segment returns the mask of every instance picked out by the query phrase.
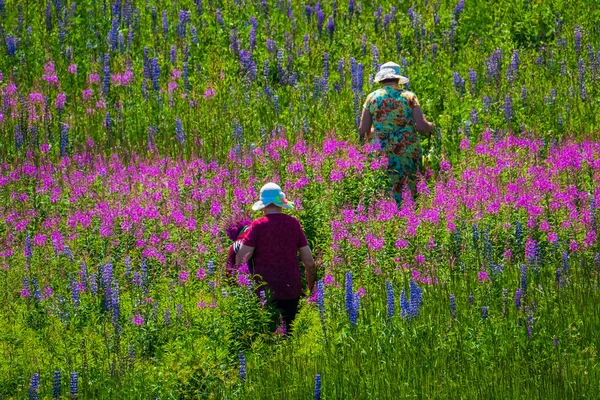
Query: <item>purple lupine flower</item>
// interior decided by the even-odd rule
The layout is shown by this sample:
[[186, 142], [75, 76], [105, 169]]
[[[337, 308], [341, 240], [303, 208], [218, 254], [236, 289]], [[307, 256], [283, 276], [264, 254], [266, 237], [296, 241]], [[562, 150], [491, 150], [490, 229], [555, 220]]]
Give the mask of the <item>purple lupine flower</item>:
[[348, 12], [350, 17], [351, 20], [353, 16], [355, 11], [355, 0], [349, 0], [348, 8]]
[[330, 38], [332, 38], [335, 30], [335, 26], [334, 17], [330, 15], [328, 18], [328, 21], [326, 27], [328, 31]]
[[523, 292], [526, 292], [527, 288], [527, 268], [525, 264], [523, 264], [520, 269], [520, 287]]
[[354, 326], [357, 324], [357, 320], [360, 307], [360, 296], [359, 296], [358, 292], [352, 296], [352, 304], [349, 317], [351, 325]]
[[151, 61], [151, 74], [153, 86], [153, 89], [158, 92], [160, 88], [159, 83], [160, 77], [160, 73], [161, 73], [159, 64], [157, 58], [152, 58]]
[[498, 48], [492, 52], [485, 62], [486, 68], [486, 74], [490, 80], [498, 80], [500, 76], [500, 70], [502, 63], [502, 51]]
[[470, 116], [471, 124], [475, 125], [476, 124], [479, 122], [479, 118], [477, 110], [474, 106], [471, 111]]
[[170, 325], [171, 319], [171, 313], [170, 308], [166, 308], [164, 312], [163, 318], [165, 327], [167, 327]]
[[111, 79], [110, 72], [110, 57], [108, 53], [107, 52], [104, 56], [103, 77], [103, 84], [102, 91], [105, 96], [107, 96], [109, 92], [110, 88]]
[[55, 370], [53, 378], [53, 387], [52, 398], [56, 399], [60, 398], [61, 392], [61, 375], [60, 370]]
[[173, 65], [175, 65], [177, 60], [177, 49], [176, 45], [172, 45], [170, 51], [170, 63]]
[[377, 71], [379, 68], [379, 58], [380, 54], [378, 48], [374, 45], [371, 46], [372, 54], [372, 58], [373, 64], [372, 68]]
[[482, 314], [482, 319], [486, 320], [488, 317], [488, 308], [487, 306], [483, 306], [481, 310]]
[[305, 14], [307, 18], [308, 21], [310, 21], [313, 11], [313, 10], [310, 4], [307, 4], [305, 8]]
[[61, 129], [60, 153], [60, 157], [64, 157], [67, 155], [69, 140], [69, 135], [68, 137], [69, 130], [67, 124], [62, 124]]
[[305, 34], [304, 39], [304, 50], [307, 55], [310, 51], [309, 40], [309, 35], [307, 34]]
[[199, 42], [198, 38], [197, 29], [194, 25], [192, 25], [190, 26], [190, 30], [191, 40], [192, 44], [198, 44]]
[[453, 82], [454, 86], [458, 92], [462, 94], [464, 92], [465, 88], [465, 81], [459, 73], [455, 71], [453, 77]]
[[28, 231], [27, 233], [26, 233], [26, 234], [24, 250], [24, 255], [28, 263], [29, 263], [33, 255], [32, 253], [32, 249], [31, 238]]
[[515, 292], [514, 302], [517, 309], [521, 307], [522, 303], [521, 302], [522, 291], [521, 288], [517, 288]]
[[407, 300], [406, 294], [404, 290], [403, 289], [400, 295], [400, 313], [403, 318], [406, 319], [410, 318], [410, 306], [408, 301]]
[[120, 290], [117, 278], [115, 278], [112, 284], [112, 288], [110, 294], [110, 308], [112, 311], [112, 321], [114, 326], [117, 327], [120, 314]]
[[185, 138], [181, 120], [178, 116], [176, 119], [176, 137], [179, 143], [182, 144], [184, 143], [185, 139]]
[[323, 34], [322, 33], [323, 26], [324, 22], [324, 18], [325, 18], [323, 10], [319, 7], [316, 12], [317, 18], [317, 27], [319, 35]]
[[531, 310], [529, 310], [527, 317], [527, 334], [529, 339], [531, 339], [533, 335], [533, 331], [532, 333], [533, 327], [533, 321], [534, 323], [533, 315], [533, 311]]
[[187, 11], [183, 10], [180, 10], [179, 15], [178, 33], [178, 35], [182, 38], [186, 36], [186, 25], [188, 21], [188, 15]]
[[317, 304], [321, 320], [323, 320], [325, 312], [325, 305], [324, 288], [324, 284], [323, 280], [319, 280], [317, 283]]
[[511, 83], [515, 80], [518, 71], [519, 63], [519, 57], [518, 50], [514, 49], [513, 54], [506, 74], [508, 82]]
[[454, 15], [456, 20], [458, 20], [460, 16], [464, 9], [464, 0], [459, 0], [454, 10]]
[[70, 392], [71, 396], [77, 396], [78, 392], [78, 374], [75, 372], [71, 372], [70, 379]]
[[30, 382], [30, 386], [28, 391], [29, 399], [33, 400], [37, 400], [38, 398], [39, 383], [40, 376], [39, 378], [39, 373], [36, 373], [31, 377]]
[[454, 294], [450, 294], [450, 309], [452, 318], [455, 318], [456, 316], [456, 305], [455, 296]]
[[239, 354], [239, 371], [240, 381], [243, 382], [246, 380], [247, 368], [246, 360], [245, 356], [241, 351]]
[[79, 308], [80, 302], [80, 297], [79, 284], [77, 280], [75, 280], [73, 276], [71, 276], [70, 285], [71, 288], [73, 305], [75, 309]]
[[507, 96], [505, 99], [505, 103], [504, 107], [505, 113], [505, 122], [509, 122], [512, 118], [513, 113], [512, 104], [512, 100], [510, 96]]
[[222, 26], [224, 25], [223, 20], [222, 13], [221, 15], [221, 10], [217, 8], [216, 11], [216, 19], [218, 24]]
[[577, 25], [575, 25], [574, 32], [574, 41], [575, 51], [579, 54], [581, 50], [581, 30], [579, 26]]
[[419, 311], [422, 304], [422, 291], [414, 281], [410, 281], [410, 315], [412, 318], [416, 317]]
[[471, 67], [468, 72], [468, 79], [470, 83], [471, 87], [473, 91], [475, 90], [477, 81], [477, 74]]
[[357, 69], [357, 92], [361, 93], [363, 92], [364, 78], [364, 68], [362, 64], [358, 62]]
[[491, 99], [487, 96], [483, 96], [482, 98], [483, 110], [484, 114], [488, 115], [490, 112]]
[[163, 36], [166, 37], [168, 36], [168, 32], [169, 28], [168, 19], [167, 10], [163, 10], [162, 15], [162, 20]]
[[469, 295], [468, 298], [468, 302], [471, 304], [473, 304], [474, 300], [474, 296], [473, 295]]
[[352, 273], [350, 272], [346, 272], [345, 277], [345, 305], [346, 313], [349, 315], [353, 307], [353, 280]]
[[314, 400], [320, 400], [321, 398], [321, 378], [320, 374], [316, 374], [315, 379], [315, 385], [314, 394], [313, 396]]
[[395, 314], [395, 309], [394, 292], [392, 283], [386, 280], [387, 305], [387, 316], [392, 318]]

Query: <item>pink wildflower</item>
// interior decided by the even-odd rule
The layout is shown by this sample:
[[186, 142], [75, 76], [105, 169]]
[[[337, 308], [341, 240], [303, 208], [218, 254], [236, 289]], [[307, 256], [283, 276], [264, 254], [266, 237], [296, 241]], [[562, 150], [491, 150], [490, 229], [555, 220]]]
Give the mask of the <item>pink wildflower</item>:
[[132, 320], [133, 324], [139, 327], [143, 325], [144, 324], [144, 320], [141, 315], [137, 314], [136, 314]]
[[490, 279], [486, 271], [480, 271], [478, 274], [478, 279], [480, 283], [486, 282], [490, 280]]

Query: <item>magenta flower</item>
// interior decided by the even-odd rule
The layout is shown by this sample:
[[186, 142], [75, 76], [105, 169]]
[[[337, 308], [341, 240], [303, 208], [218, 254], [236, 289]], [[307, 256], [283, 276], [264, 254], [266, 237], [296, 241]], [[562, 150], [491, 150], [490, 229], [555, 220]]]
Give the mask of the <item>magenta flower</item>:
[[199, 280], [203, 280], [205, 279], [207, 274], [205, 269], [203, 268], [199, 268], [196, 273], [196, 278]]
[[72, 64], [68, 66], [68, 72], [71, 74], [76, 75], [77, 73], [77, 66], [76, 64]]
[[189, 277], [189, 271], [181, 271], [178, 276], [179, 285], [180, 284], [182, 285], [186, 283]]
[[133, 319], [132, 321], [134, 325], [139, 327], [143, 325], [144, 324], [144, 320], [141, 315], [137, 314], [136, 314]]
[[486, 271], [479, 271], [478, 275], [478, 279], [480, 283], [483, 283], [489, 281], [490, 279]]
[[415, 258], [415, 262], [418, 263], [425, 263], [425, 256], [422, 254], [418, 254]]

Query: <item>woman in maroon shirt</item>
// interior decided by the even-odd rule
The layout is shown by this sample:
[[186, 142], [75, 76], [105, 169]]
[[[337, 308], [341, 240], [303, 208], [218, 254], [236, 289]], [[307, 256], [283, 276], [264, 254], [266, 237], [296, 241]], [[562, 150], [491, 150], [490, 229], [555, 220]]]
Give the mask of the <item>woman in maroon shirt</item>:
[[309, 289], [313, 290], [315, 278], [314, 261], [311, 251], [299, 221], [293, 217], [282, 213], [282, 208], [293, 209], [293, 204], [285, 199], [285, 195], [279, 186], [274, 183], [268, 183], [261, 188], [260, 194], [261, 200], [252, 205], [253, 210], [263, 210], [264, 216], [253, 221], [246, 231], [240, 248], [236, 255], [236, 266], [243, 265], [251, 256], [254, 263], [254, 274], [260, 275], [271, 291], [277, 307], [281, 309], [284, 322], [288, 331], [297, 313], [299, 298], [302, 292], [301, 281], [301, 275], [297, 256], [298, 252], [306, 270], [306, 277]]

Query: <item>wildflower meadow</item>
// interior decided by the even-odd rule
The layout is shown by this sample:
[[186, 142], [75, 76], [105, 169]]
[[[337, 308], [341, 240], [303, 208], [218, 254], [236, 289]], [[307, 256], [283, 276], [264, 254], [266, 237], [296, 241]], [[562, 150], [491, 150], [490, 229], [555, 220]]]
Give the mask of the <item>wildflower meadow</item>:
[[[278, 0], [0, 0], [0, 398], [5, 399], [193, 399], [597, 399], [600, 395], [600, 245], [598, 235], [600, 192], [600, 11], [597, 1], [525, 0], [306, 1]], [[226, 268], [230, 222], [259, 217], [250, 210], [264, 182], [277, 182], [296, 207], [288, 212], [300, 221], [317, 262], [317, 285], [312, 293], [306, 286], [291, 333], [279, 325], [269, 291], [259, 291], [247, 267]], [[374, 144], [359, 141], [357, 128], [365, 96], [378, 87], [372, 78], [385, 61], [397, 62], [436, 132], [422, 137], [425, 167], [414, 198], [407, 192], [398, 206], [387, 188], [386, 162]]]

